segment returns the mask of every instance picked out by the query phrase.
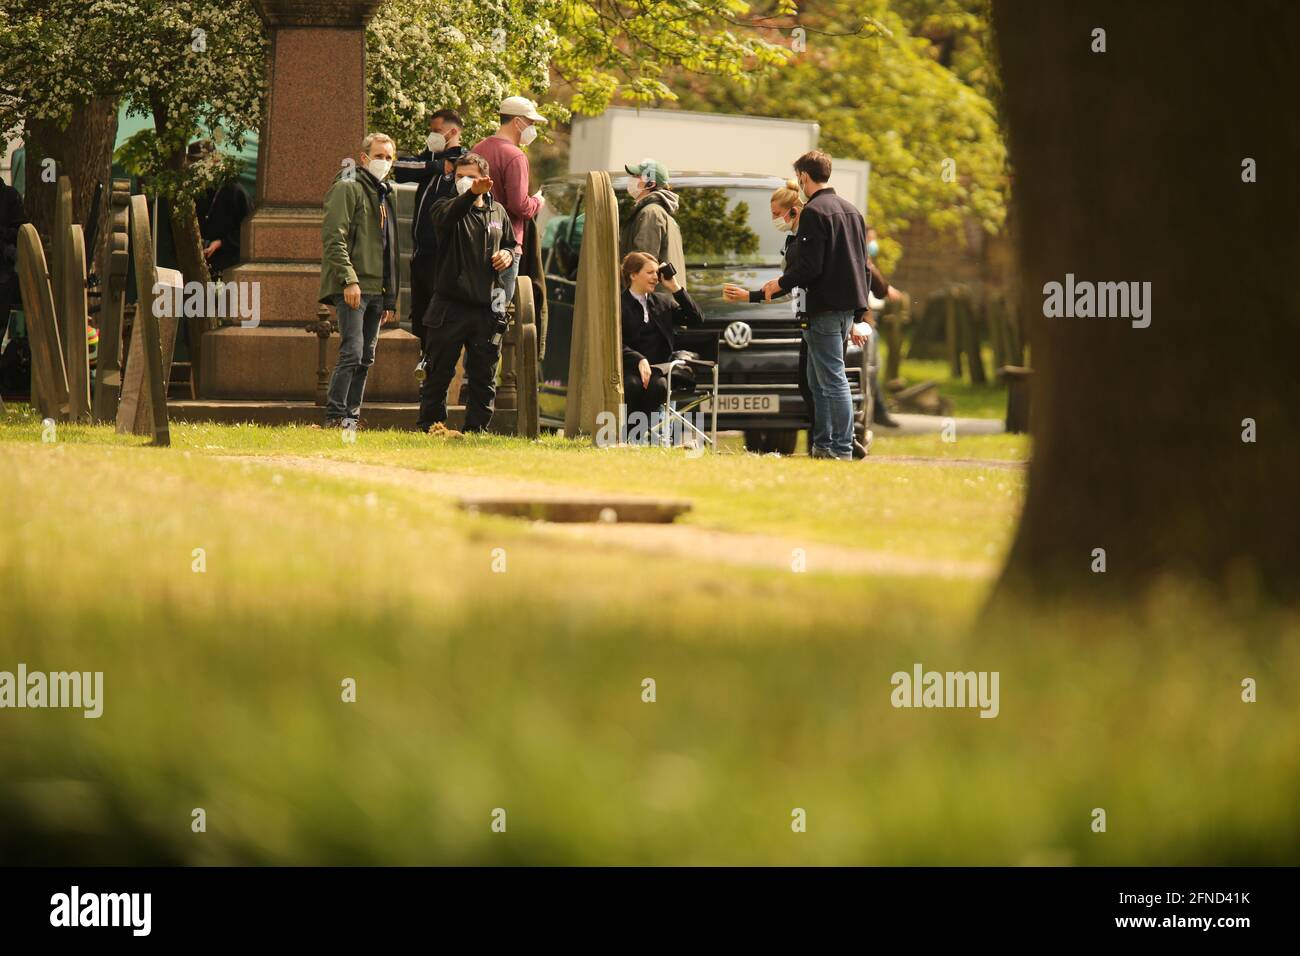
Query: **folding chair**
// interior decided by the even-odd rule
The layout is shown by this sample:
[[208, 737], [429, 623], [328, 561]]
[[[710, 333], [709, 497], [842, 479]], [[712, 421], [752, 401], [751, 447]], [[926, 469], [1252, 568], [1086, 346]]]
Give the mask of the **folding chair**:
[[[716, 452], [719, 381], [718, 362], [719, 338], [716, 332], [680, 333], [678, 344], [690, 347], [675, 352], [672, 359], [663, 366], [669, 387], [662, 415], [650, 427], [648, 437], [653, 444], [657, 434], [660, 445], [671, 448], [676, 425], [680, 423], [682, 436], [705, 444], [711, 452]], [[689, 367], [695, 370], [705, 370], [711, 374], [711, 383], [695, 380], [690, 387], [672, 390], [673, 372], [679, 367]], [[707, 433], [690, 420], [689, 414], [700, 408], [706, 401], [710, 404], [711, 426]]]

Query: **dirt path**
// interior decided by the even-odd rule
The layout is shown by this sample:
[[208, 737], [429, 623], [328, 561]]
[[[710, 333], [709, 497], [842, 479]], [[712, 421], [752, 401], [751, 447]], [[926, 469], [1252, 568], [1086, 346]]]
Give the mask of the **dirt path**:
[[[859, 573], [973, 579], [991, 578], [997, 568], [991, 563], [915, 557], [780, 536], [709, 529], [687, 524], [530, 523], [530, 534], [548, 540], [565, 540], [604, 549], [640, 552], [665, 558], [715, 562], [739, 566], [792, 570], [797, 561], [808, 573]], [[407, 488], [445, 497], [513, 495], [555, 495], [608, 497], [608, 493], [566, 485], [441, 471], [437, 472], [303, 456], [221, 456], [224, 460]]]

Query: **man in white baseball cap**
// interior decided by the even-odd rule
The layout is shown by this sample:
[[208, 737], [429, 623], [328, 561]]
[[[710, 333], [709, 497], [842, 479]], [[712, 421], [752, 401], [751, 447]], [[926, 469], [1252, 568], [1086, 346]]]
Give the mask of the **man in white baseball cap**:
[[[537, 137], [536, 125], [548, 122], [538, 111], [534, 102], [522, 96], [510, 96], [501, 101], [499, 112], [500, 126], [497, 132], [474, 145], [471, 151], [486, 159], [492, 172], [492, 198], [508, 212], [514, 231], [517, 248], [523, 248], [524, 222], [535, 218], [545, 202], [541, 193], [529, 194], [531, 171], [529, 161], [522, 148], [531, 144]], [[501, 287], [508, 301], [513, 299], [520, 264], [517, 256], [511, 266], [500, 275]]]

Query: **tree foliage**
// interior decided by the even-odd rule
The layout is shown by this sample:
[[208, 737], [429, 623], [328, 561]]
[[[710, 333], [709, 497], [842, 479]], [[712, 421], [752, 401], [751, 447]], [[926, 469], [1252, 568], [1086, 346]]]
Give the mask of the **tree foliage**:
[[970, 217], [991, 233], [1004, 223], [1008, 190], [1005, 150], [992, 97], [996, 97], [996, 74], [988, 52], [988, 21], [981, 0], [822, 0], [802, 6], [797, 16], [767, 20], [769, 39], [783, 38], [794, 54], [791, 63], [780, 69], [724, 81], [682, 77], [684, 107], [812, 120], [821, 123], [821, 146], [834, 157], [861, 158], [872, 162], [868, 217], [880, 232], [883, 266], [889, 270], [902, 252], [895, 236], [911, 221], [921, 220], [952, 235]]

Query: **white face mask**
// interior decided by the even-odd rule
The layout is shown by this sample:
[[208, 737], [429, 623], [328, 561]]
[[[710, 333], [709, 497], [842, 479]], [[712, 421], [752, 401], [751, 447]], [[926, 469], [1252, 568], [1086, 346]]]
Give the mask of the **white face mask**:
[[644, 194], [645, 188], [639, 179], [633, 179], [629, 182], [628, 189], [629, 195], [635, 200], [639, 200]]
[[784, 217], [775, 217], [773, 220], [773, 225], [776, 230], [783, 233], [788, 232], [792, 229], [792, 223]]
[[447, 145], [447, 139], [441, 132], [430, 132], [426, 140], [426, 144], [432, 153], [437, 153], [443, 151]]
[[538, 132], [535, 126], [531, 125], [524, 128], [520, 135], [520, 147], [526, 147], [537, 139]]
[[392, 165], [392, 161], [385, 159], [376, 158], [368, 160], [366, 168], [376, 179], [382, 181], [388, 174]]
[[458, 194], [463, 194], [471, 188], [474, 181], [473, 177], [464, 176], [458, 178], [456, 181], [456, 189]]

